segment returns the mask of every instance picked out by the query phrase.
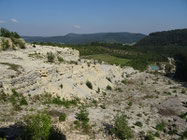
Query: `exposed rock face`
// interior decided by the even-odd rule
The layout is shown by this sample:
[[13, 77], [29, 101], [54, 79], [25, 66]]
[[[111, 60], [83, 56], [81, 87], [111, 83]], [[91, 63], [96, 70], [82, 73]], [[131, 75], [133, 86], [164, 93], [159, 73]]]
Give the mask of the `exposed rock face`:
[[[57, 95], [62, 98], [69, 99], [75, 98], [86, 99], [90, 99], [92, 98], [98, 100], [99, 96], [98, 91], [100, 92], [105, 91], [107, 86], [111, 86], [113, 89], [115, 82], [121, 82], [127, 74], [130, 74], [134, 72], [133, 68], [128, 67], [124, 69], [114, 65], [100, 64], [95, 64], [90, 60], [83, 60], [79, 61], [79, 52], [70, 48], [63, 48], [48, 46], [41, 46], [37, 45], [35, 49], [31, 45], [27, 44], [27, 49], [23, 50], [11, 51], [7, 51], [1, 52], [0, 61], [1, 63], [5, 63], [4, 62], [18, 65], [23, 68], [22, 73], [16, 76], [15, 73], [11, 73], [8, 77], [6, 71], [1, 77], [1, 82], [2, 80], [5, 92], [11, 93], [11, 89], [14, 88], [21, 93], [34, 95], [37, 94], [41, 94], [45, 92], [51, 93], [53, 95]], [[65, 62], [60, 63], [56, 59], [54, 63], [45, 62], [47, 61], [46, 54], [51, 51], [55, 56], [61, 56]], [[93, 89], [88, 88], [86, 84], [87, 81], [90, 81], [93, 87]], [[2, 65], [5, 69], [9, 69], [6, 65]], [[74, 60], [77, 63], [69, 63]], [[12, 74], [15, 75], [10, 78]], [[15, 70], [10, 70], [14, 72]], [[60, 86], [63, 85], [63, 88]]]

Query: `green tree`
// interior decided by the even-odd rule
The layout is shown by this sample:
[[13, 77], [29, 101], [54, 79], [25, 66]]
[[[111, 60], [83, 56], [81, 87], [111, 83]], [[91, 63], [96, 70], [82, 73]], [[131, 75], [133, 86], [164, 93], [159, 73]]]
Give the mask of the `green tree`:
[[25, 119], [25, 125], [26, 123], [25, 129], [24, 136], [23, 136], [25, 140], [47, 140], [49, 138], [51, 129], [52, 129], [52, 122], [50, 116], [43, 113], [39, 114], [36, 114], [29, 116]]
[[123, 140], [126, 139], [130, 139], [134, 137], [133, 131], [131, 129], [128, 125], [128, 122], [126, 118], [127, 118], [125, 114], [121, 114], [123, 115], [116, 115], [114, 118], [114, 126], [111, 131], [111, 132], [117, 136], [115, 137], [119, 137], [118, 138]]

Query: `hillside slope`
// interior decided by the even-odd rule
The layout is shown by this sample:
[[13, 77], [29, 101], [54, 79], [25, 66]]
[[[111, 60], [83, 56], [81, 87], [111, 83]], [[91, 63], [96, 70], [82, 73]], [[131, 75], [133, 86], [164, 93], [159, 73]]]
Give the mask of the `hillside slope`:
[[138, 46], [147, 45], [145, 46], [149, 45], [153, 45], [155, 46], [166, 45], [175, 44], [184, 46], [187, 45], [187, 29], [179, 29], [175, 30], [166, 31], [151, 33], [147, 36], [140, 40], [137, 44]]
[[115, 43], [119, 43], [123, 44], [136, 42], [146, 36], [143, 34], [135, 33], [121, 32], [119, 33], [103, 33], [85, 34], [77, 34], [71, 33], [64, 36], [58, 36], [46, 37], [32, 36], [34, 37], [27, 36], [23, 36], [24, 39], [28, 42], [53, 42], [57, 43], [74, 44], [85, 44], [93, 42], [100, 42]]

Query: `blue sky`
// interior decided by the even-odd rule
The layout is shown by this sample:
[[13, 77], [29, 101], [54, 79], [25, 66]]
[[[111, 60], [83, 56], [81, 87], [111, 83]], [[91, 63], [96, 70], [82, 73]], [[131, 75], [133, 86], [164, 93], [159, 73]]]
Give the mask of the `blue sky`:
[[147, 34], [151, 32], [174, 29], [187, 28], [187, 0], [0, 0], [0, 27], [4, 27], [10, 30], [15, 31], [22, 35], [29, 35], [33, 36], [37, 35], [41, 36], [45, 36], [64, 35], [68, 33], [85, 33], [108, 32], [126, 32], [143, 33]]

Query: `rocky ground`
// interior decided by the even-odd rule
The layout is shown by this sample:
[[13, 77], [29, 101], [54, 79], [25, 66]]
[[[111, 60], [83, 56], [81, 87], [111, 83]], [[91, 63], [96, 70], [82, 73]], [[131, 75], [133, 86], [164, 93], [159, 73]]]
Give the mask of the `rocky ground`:
[[[109, 130], [112, 126], [114, 122], [114, 115], [124, 113], [127, 115], [129, 125], [132, 129], [135, 135], [135, 139], [144, 139], [146, 135], [151, 133], [156, 139], [179, 139], [183, 132], [187, 130], [187, 102], [187, 91], [184, 85], [161, 75], [136, 71], [129, 67], [121, 68], [115, 65], [99, 64], [98, 62], [90, 60], [83, 60], [79, 58], [79, 52], [68, 48], [62, 48], [47, 46], [34, 46], [27, 44], [26, 49], [10, 50], [0, 52], [0, 87], [1, 91], [0, 102], [0, 136], [6, 134], [14, 139], [19, 132], [19, 128], [15, 126], [22, 122], [26, 115], [44, 111], [49, 113], [53, 119], [53, 123], [66, 137], [69, 140], [100, 139], [98, 140], [117, 139], [115, 136], [110, 134]], [[90, 127], [88, 131], [84, 131], [80, 128], [77, 128], [74, 122], [76, 119], [76, 115], [79, 111], [79, 107], [85, 104], [89, 114], [89, 125]], [[11, 100], [5, 100], [15, 92], [24, 96], [28, 105], [24, 104], [19, 106]], [[57, 97], [64, 100], [64, 104], [60, 104], [51, 103], [50, 100]], [[54, 62], [48, 62], [47, 55], [51, 51], [55, 56]], [[64, 112], [67, 116], [66, 121], [60, 122], [58, 118]], [[156, 126], [164, 122], [165, 125], [163, 130], [159, 130]], [[14, 98], [19, 102], [23, 96]], [[91, 83], [91, 87], [87, 86], [87, 82]], [[159, 133], [160, 136], [155, 136], [155, 133]], [[137, 122], [142, 123], [139, 126]]]

